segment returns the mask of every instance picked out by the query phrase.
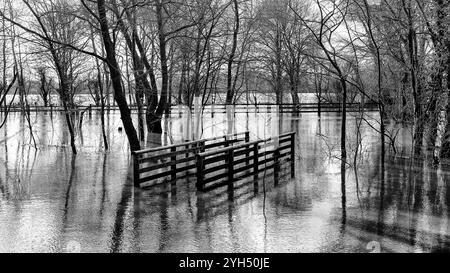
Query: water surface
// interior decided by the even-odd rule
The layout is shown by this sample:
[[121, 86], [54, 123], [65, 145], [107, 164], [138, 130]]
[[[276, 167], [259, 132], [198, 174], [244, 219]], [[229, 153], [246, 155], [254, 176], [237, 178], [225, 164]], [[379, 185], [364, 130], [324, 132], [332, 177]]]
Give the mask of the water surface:
[[[203, 194], [195, 191], [195, 178], [177, 181], [176, 193], [168, 185], [144, 191], [133, 187], [129, 150], [126, 135], [117, 129], [121, 126], [119, 113], [111, 111], [107, 117], [107, 133], [111, 149], [104, 153], [98, 113], [86, 114], [81, 127], [77, 129], [78, 156], [72, 156], [64, 117], [57, 113], [32, 113], [33, 139], [25, 119], [18, 113], [11, 113], [5, 127], [0, 130], [0, 252], [64, 252], [73, 250], [74, 244], [83, 252], [370, 252], [372, 245], [384, 252], [420, 252], [445, 251], [450, 248], [449, 209], [450, 199], [449, 166], [433, 166], [422, 160], [410, 161], [406, 153], [395, 156], [388, 154], [384, 171], [380, 164], [381, 153], [378, 134], [363, 122], [360, 130], [362, 138], [360, 150], [363, 156], [357, 160], [358, 169], [348, 164], [345, 171], [346, 191], [346, 202], [342, 204], [340, 146], [340, 115], [336, 113], [322, 114], [321, 119], [315, 114], [302, 114], [297, 117], [291, 114], [259, 113], [250, 109], [248, 113], [225, 114], [217, 113], [213, 115], [206, 109], [201, 124], [201, 137], [209, 137], [248, 130], [253, 141], [286, 132], [297, 131], [296, 178], [285, 175], [278, 187], [274, 187], [272, 174], [268, 172], [260, 182], [259, 192], [255, 193], [252, 186], [244, 187], [234, 194], [234, 199], [229, 201], [226, 191]], [[194, 120], [185, 114], [172, 113], [171, 118], [164, 120], [164, 136], [146, 136], [147, 147], [176, 143], [193, 137]], [[349, 116], [347, 137], [350, 159], [355, 149], [357, 120]], [[408, 129], [401, 129], [399, 135], [399, 150], [407, 152], [411, 137]], [[376, 114], [368, 114], [376, 121]]]

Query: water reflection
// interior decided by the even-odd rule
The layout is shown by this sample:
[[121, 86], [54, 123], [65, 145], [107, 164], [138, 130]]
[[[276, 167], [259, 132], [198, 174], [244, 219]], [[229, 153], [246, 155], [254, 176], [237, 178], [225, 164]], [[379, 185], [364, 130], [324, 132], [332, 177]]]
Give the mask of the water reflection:
[[[165, 184], [145, 191], [133, 188], [127, 139], [118, 129], [121, 125], [119, 113], [112, 111], [106, 117], [106, 133], [111, 148], [106, 154], [101, 147], [103, 142], [99, 115], [94, 112], [83, 120], [82, 128], [77, 128], [77, 144], [81, 151], [75, 158], [70, 154], [69, 140], [63, 116], [57, 113], [32, 113], [31, 117], [38, 150], [32, 143], [29, 129], [20, 114], [12, 113], [0, 134], [0, 252], [18, 251], [63, 252], [68, 241], [80, 242], [83, 252], [363, 252], [367, 252], [367, 246], [371, 241], [379, 242], [383, 252], [415, 252], [448, 251], [449, 242], [450, 165], [441, 165], [436, 167], [422, 160], [411, 161], [402, 154], [384, 156], [379, 149], [379, 136], [366, 124], [362, 123], [360, 134], [356, 134], [357, 122], [349, 118], [347, 138], [351, 152], [356, 139], [362, 141], [358, 169], [339, 160], [340, 115], [322, 113], [320, 118], [313, 114], [292, 115], [288, 113], [278, 114], [277, 109], [265, 111], [250, 108], [244, 112], [225, 111], [212, 114], [210, 109], [204, 108], [202, 120], [193, 121], [196, 116], [181, 108], [174, 110], [169, 118], [164, 120], [163, 135], [145, 135], [144, 146], [149, 147], [177, 143], [196, 138], [194, 124], [201, 124], [200, 136], [206, 138], [235, 132], [250, 131], [252, 141], [291, 131], [297, 132], [296, 155], [296, 179], [291, 180], [287, 169], [279, 186], [275, 187], [271, 170], [255, 182], [252, 178], [237, 184], [234, 191], [218, 190], [208, 193], [198, 193], [195, 189], [195, 178], [190, 176], [177, 182], [175, 188]], [[398, 146], [407, 149], [409, 137], [406, 129], [401, 129]]]

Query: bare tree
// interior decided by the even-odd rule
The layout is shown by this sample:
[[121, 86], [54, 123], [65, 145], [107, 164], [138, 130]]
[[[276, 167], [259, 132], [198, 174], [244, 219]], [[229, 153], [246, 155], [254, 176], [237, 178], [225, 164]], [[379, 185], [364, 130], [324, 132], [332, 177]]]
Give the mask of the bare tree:
[[39, 94], [41, 97], [44, 104], [44, 107], [48, 107], [49, 105], [52, 88], [52, 78], [48, 79], [47, 74], [47, 68], [44, 66], [39, 66], [37, 69], [37, 73], [39, 77], [40, 86], [39, 87]]
[[[321, 49], [325, 58], [331, 65], [331, 70], [337, 77], [342, 89], [342, 103], [341, 110], [342, 114], [341, 129], [341, 160], [346, 163], [347, 157], [346, 139], [347, 107], [347, 93], [348, 89], [347, 76], [342, 66], [336, 45], [335, 40], [336, 31], [344, 22], [348, 6], [346, 3], [340, 3], [333, 1], [324, 1], [316, 0], [316, 5], [318, 10], [317, 19], [309, 18], [305, 18], [300, 15], [292, 4], [290, 4], [290, 8], [294, 11], [299, 18], [311, 32], [317, 44]], [[315, 13], [313, 16], [316, 17]]]
[[233, 101], [234, 96], [235, 92], [232, 82], [233, 80], [232, 72], [234, 60], [236, 53], [237, 46], [237, 42], [239, 31], [240, 24], [239, 7], [238, 0], [233, 0], [234, 11], [235, 15], [235, 20], [233, 33], [232, 44], [231, 52], [230, 52], [228, 60], [227, 77], [227, 89], [226, 104], [231, 104]]

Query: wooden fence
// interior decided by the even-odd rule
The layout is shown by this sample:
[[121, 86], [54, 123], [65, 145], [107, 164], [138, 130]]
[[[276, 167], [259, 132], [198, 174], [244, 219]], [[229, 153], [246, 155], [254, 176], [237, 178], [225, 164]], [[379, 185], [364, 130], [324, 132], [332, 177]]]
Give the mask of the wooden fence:
[[[342, 108], [342, 104], [338, 103], [321, 103], [320, 105], [317, 103], [304, 103], [294, 104], [289, 103], [280, 105], [272, 104], [236, 104], [232, 106], [234, 113], [260, 112], [263, 113], [277, 112], [277, 106], [278, 108], [278, 112], [283, 113], [317, 113], [319, 110], [319, 106], [321, 112], [340, 112]], [[225, 113], [228, 106], [220, 104], [216, 105], [205, 105], [205, 111], [208, 112], [210, 111], [212, 114], [217, 113]], [[358, 103], [347, 103], [347, 112], [359, 112], [362, 105]], [[365, 110], [370, 110], [372, 109], [377, 110], [377, 104], [367, 103], [363, 106]]]
[[196, 185], [198, 190], [205, 192], [221, 187], [228, 186], [229, 191], [233, 189], [233, 182], [253, 176], [254, 183], [258, 183], [258, 177], [260, 173], [269, 169], [273, 168], [275, 187], [279, 182], [280, 166], [285, 161], [290, 162], [290, 167], [291, 177], [295, 178], [295, 131], [273, 138], [240, 144], [234, 146], [221, 149], [216, 149], [211, 151], [201, 152], [196, 155], [197, 169], [196, 175], [197, 179]]
[[[279, 111], [283, 113], [307, 112], [317, 112], [319, 107], [319, 103], [303, 103], [297, 104], [288, 103], [279, 105]], [[236, 113], [245, 113], [250, 111], [265, 112], [274, 112], [276, 108], [277, 104], [262, 103], [264, 104], [236, 104], [232, 105]], [[46, 111], [53, 112], [60, 112], [65, 110], [60, 106], [50, 106], [48, 107], [31, 105], [24, 109], [30, 112], [42, 112]], [[340, 103], [321, 103], [320, 106], [322, 112], [339, 112], [342, 106]], [[212, 105], [208, 104], [204, 106], [205, 110], [214, 109], [214, 112], [219, 113], [225, 113], [226, 111], [227, 105], [223, 104], [216, 104]], [[98, 106], [91, 105], [89, 106], [78, 106], [70, 111], [98, 111], [102, 108]], [[347, 103], [347, 108], [349, 112], [356, 111], [360, 111], [361, 104], [357, 103]], [[364, 103], [364, 109], [369, 110], [377, 110], [377, 104], [373, 103]], [[25, 110], [21, 107], [13, 106], [8, 111], [15, 112], [20, 112]], [[171, 105], [170, 107], [172, 115], [178, 113], [177, 109], [180, 105]], [[118, 110], [118, 106], [106, 106], [105, 111], [114, 110]], [[137, 106], [131, 105], [128, 107], [133, 111], [137, 111]], [[2, 107], [0, 107], [0, 113], [6, 110]], [[144, 112], [147, 107], [143, 107]], [[194, 107], [190, 108], [193, 112]]]
[[235, 134], [189, 142], [174, 145], [142, 150], [133, 152], [133, 162], [134, 184], [139, 187], [146, 187], [169, 182], [173, 184], [179, 179], [195, 173], [196, 169], [196, 155], [199, 153], [228, 147], [246, 142], [249, 142], [249, 132]]

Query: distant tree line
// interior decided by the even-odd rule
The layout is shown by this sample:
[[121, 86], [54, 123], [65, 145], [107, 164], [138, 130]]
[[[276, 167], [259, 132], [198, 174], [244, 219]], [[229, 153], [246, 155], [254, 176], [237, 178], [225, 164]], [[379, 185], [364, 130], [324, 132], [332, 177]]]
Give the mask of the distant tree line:
[[[437, 159], [450, 156], [450, 77], [449, 2], [445, 0], [308, 0], [182, 0], [78, 0], [5, 0], [0, 8], [1, 85], [0, 102], [5, 106], [4, 96], [15, 93], [12, 82], [19, 82], [32, 74], [41, 82], [40, 92], [45, 98], [50, 86], [54, 86], [66, 111], [66, 119], [70, 130], [73, 126], [71, 111], [74, 107], [73, 97], [83, 82], [98, 106], [114, 103], [118, 106], [126, 133], [132, 150], [140, 150], [144, 127], [151, 133], [162, 133], [161, 121], [170, 104], [183, 104], [189, 106], [216, 101], [219, 93], [225, 93], [225, 104], [233, 104], [243, 96], [250, 97], [252, 90], [271, 91], [277, 104], [301, 102], [298, 94], [306, 89], [317, 93], [319, 103], [330, 99], [332, 93], [342, 104], [343, 119], [341, 141], [342, 159], [346, 161], [346, 106], [348, 102], [377, 103], [380, 116], [379, 125], [373, 128], [379, 132], [383, 150], [388, 146], [395, 148], [395, 136], [387, 127], [388, 121], [411, 126], [417, 155], [427, 146]], [[137, 129], [132, 122], [130, 104], [137, 105], [139, 120]], [[25, 94], [26, 88], [20, 87], [17, 96]], [[365, 118], [363, 106], [360, 117]], [[109, 101], [111, 94], [115, 102]]]

